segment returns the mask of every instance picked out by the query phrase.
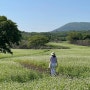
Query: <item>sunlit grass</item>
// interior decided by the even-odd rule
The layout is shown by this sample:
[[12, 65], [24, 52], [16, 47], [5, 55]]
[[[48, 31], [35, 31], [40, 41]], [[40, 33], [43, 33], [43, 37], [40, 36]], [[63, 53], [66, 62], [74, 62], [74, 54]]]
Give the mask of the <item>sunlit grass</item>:
[[3, 90], [90, 90], [90, 78], [84, 79], [78, 79], [76, 78], [72, 79], [67, 77], [61, 76], [57, 77], [47, 77], [42, 79], [31, 81], [33, 82], [28, 81], [30, 82], [21, 83], [15, 82], [7, 82], [9, 83], [6, 82], [0, 83], [0, 89]]
[[[7, 54], [0, 54], [0, 90], [90, 90], [90, 47], [74, 45], [66, 43], [68, 42], [58, 43], [52, 43], [52, 42], [48, 44], [64, 46], [71, 48], [69, 49], [36, 49], [38, 50], [32, 49], [12, 49], [13, 53], [13, 55]], [[35, 65], [39, 66], [43, 68], [48, 68], [49, 58], [50, 60], [50, 54], [53, 50], [56, 54], [58, 61], [58, 66], [57, 70], [59, 74], [58, 76], [54, 77], [50, 77], [48, 72], [48, 75], [41, 73], [38, 72], [33, 70], [33, 71], [29, 69], [22, 66], [21, 64], [22, 62], [27, 64], [31, 64], [31, 63]]]

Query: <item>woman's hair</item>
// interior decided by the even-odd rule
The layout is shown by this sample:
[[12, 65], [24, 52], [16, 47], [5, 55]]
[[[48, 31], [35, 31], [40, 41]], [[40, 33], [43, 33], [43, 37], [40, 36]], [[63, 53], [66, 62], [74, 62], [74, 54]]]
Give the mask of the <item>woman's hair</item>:
[[54, 57], [56, 57], [55, 52], [53, 52], [50, 54]]
[[54, 55], [51, 56], [56, 57], [55, 53]]

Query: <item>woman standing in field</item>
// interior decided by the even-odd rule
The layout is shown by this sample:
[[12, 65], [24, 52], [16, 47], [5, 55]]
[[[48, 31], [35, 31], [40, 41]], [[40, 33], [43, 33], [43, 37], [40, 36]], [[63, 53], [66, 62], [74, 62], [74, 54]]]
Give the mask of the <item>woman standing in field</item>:
[[54, 52], [51, 53], [50, 61], [49, 65], [50, 71], [51, 76], [55, 76], [56, 74], [56, 68], [58, 63], [57, 62], [57, 58]]

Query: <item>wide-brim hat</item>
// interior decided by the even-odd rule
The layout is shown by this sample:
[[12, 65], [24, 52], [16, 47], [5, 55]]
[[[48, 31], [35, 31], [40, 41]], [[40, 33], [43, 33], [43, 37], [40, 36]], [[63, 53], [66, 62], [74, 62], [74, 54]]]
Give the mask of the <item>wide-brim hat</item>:
[[51, 55], [55, 55], [55, 52], [52, 52]]

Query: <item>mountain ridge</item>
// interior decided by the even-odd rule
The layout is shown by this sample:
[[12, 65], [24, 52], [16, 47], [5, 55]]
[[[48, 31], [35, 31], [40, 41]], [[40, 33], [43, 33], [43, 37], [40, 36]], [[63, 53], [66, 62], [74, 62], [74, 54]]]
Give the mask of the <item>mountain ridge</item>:
[[90, 22], [71, 22], [69, 23], [68, 23], [52, 31], [53, 32], [68, 31], [77, 31], [86, 30], [90, 30]]

